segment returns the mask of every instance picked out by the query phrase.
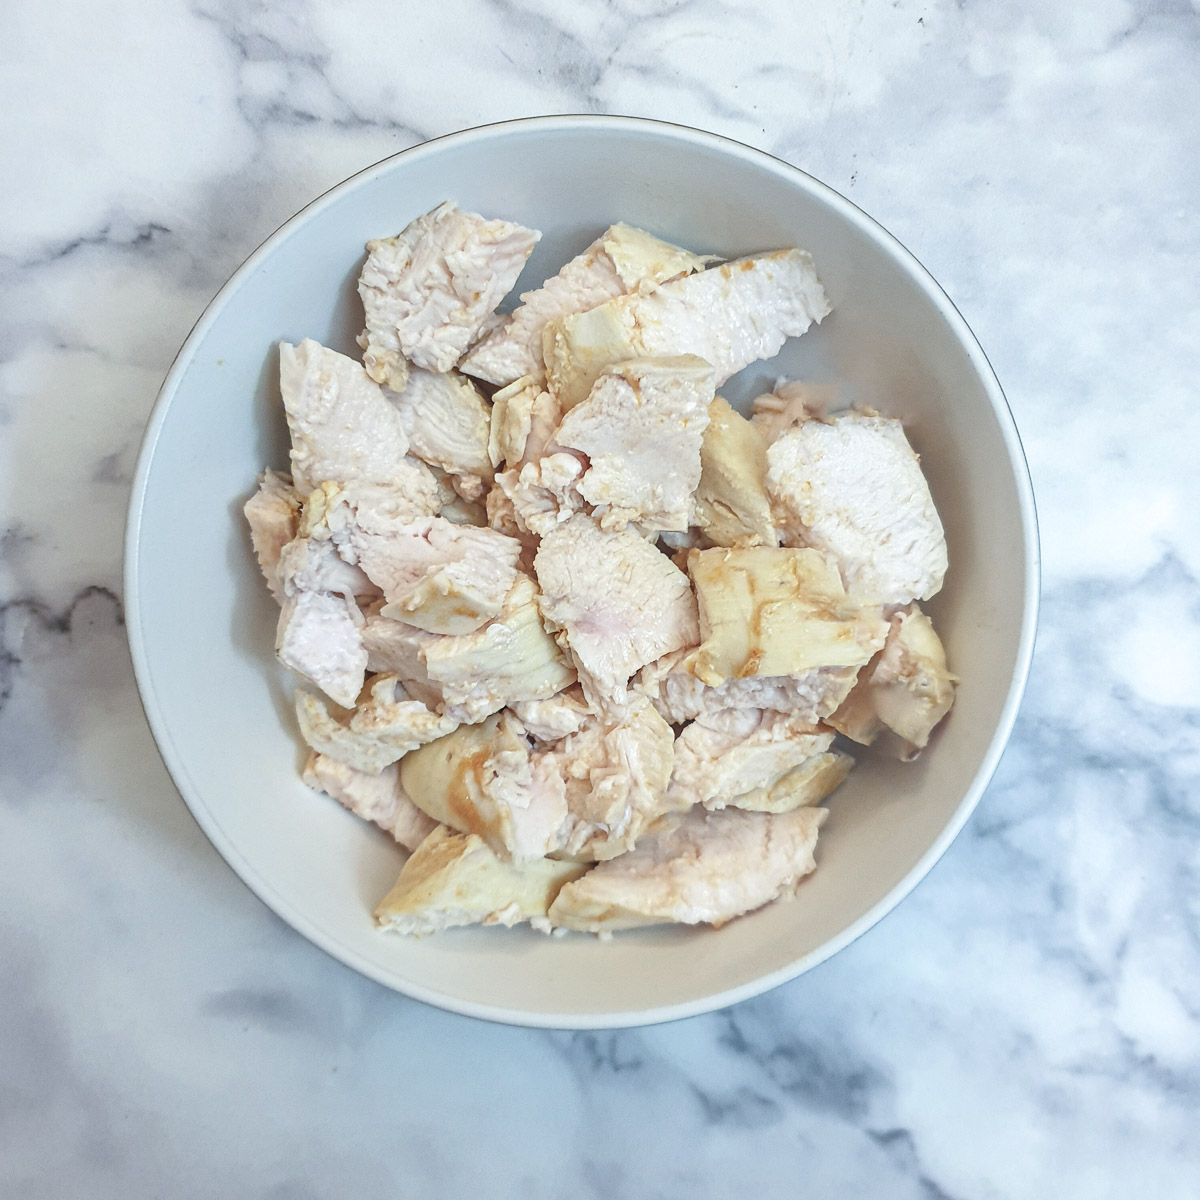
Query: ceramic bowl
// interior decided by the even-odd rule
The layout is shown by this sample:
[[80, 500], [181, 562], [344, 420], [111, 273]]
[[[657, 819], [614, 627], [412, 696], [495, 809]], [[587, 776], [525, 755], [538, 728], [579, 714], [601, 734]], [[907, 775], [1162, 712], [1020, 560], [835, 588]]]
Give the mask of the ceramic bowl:
[[[927, 271], [878, 224], [826, 185], [763, 153], [711, 134], [639, 119], [556, 116], [472, 129], [420, 145], [364, 170], [307, 206], [253, 253], [213, 300], [178, 353], [150, 419], [135, 478], [127, 532], [126, 593], [131, 650], [147, 716], [172, 777], [201, 827], [247, 886], [297, 931], [349, 966], [402, 993], [461, 1013], [534, 1026], [599, 1027], [655, 1022], [722, 1007], [796, 977], [862, 934], [903, 898], [943, 853], [980, 799], [1010, 732], [1028, 669], [1037, 614], [1038, 558], [1033, 498], [1018, 436], [998, 382], [968, 326]], [[264, 464], [287, 468], [286, 429], [274, 374], [277, 341], [313, 337], [352, 355], [362, 319], [355, 283], [367, 238], [390, 234], [446, 198], [487, 215], [508, 217], [545, 232], [516, 290], [536, 285], [613, 221], [622, 220], [698, 251], [728, 255], [795, 244], [811, 250], [835, 311], [823, 324], [721, 389], [742, 407], [780, 375], [836, 383], [843, 398], [905, 419], [945, 524], [950, 565], [945, 588], [929, 605], [961, 683], [956, 707], [919, 761], [907, 766], [867, 753], [835, 798], [818, 846], [818, 868], [795, 896], [719, 929], [671, 927], [620, 935], [608, 942], [582, 935], [550, 939], [526, 929], [465, 929], [418, 941], [378, 933], [370, 915], [401, 865], [394, 843], [300, 781], [301, 751], [290, 706], [291, 683], [272, 656], [276, 611], [252, 558], [240, 509]]]

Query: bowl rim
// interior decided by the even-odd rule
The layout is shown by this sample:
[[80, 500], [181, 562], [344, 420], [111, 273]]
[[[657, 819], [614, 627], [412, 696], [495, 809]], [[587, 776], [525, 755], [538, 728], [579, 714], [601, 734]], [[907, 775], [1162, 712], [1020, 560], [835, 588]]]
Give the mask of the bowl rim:
[[[143, 434], [130, 493], [124, 541], [123, 578], [127, 637], [141, 705], [165, 766], [194, 820], [233, 871], [268, 908], [314, 945], [353, 970], [407, 997], [459, 1014], [511, 1025], [557, 1029], [627, 1028], [676, 1020], [717, 1010], [764, 993], [814, 968], [856, 940], [888, 914], [920, 883], [953, 842], [980, 801], [998, 765], [1011, 734], [1028, 680], [1035, 642], [1041, 587], [1040, 542], [1032, 480], [1012, 411], [993, 368], [967, 321], [927, 269], [894, 235], [842, 194], [786, 160], [726, 136], [663, 120], [622, 115], [566, 114], [519, 118], [473, 126], [415, 144], [363, 168], [314, 198], [265, 238], [212, 297], [182, 343], [160, 387]], [[592, 1013], [534, 1012], [468, 1000], [399, 978], [346, 946], [290, 906], [232, 844], [192, 783], [159, 706], [142, 632], [143, 612], [138, 587], [141, 523], [146, 488], [157, 445], [180, 382], [197, 349], [229, 299], [301, 222], [393, 168], [399, 160], [435, 154], [446, 146], [500, 138], [519, 130], [560, 131], [567, 128], [609, 131], [638, 129], [737, 157], [786, 176], [857, 227], [894, 260], [931, 301], [963, 346], [995, 412], [1017, 489], [1025, 565], [1023, 609], [1014, 668], [997, 724], [973, 779], [945, 826], [906, 875], [864, 914], [822, 945], [782, 967], [736, 986], [679, 1003]]]

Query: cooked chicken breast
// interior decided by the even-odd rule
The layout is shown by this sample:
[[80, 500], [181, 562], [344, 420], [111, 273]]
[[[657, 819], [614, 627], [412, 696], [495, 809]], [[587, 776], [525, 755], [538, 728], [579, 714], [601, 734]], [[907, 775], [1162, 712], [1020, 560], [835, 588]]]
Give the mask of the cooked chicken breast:
[[424, 704], [413, 699], [394, 675], [378, 675], [368, 682], [366, 695], [352, 711], [334, 714], [318, 696], [298, 688], [294, 699], [301, 736], [311, 749], [366, 773], [376, 774], [418, 747], [450, 733], [458, 724], [454, 717], [432, 713]]
[[326, 494], [319, 520], [305, 521], [313, 536], [331, 539], [342, 558], [361, 567], [388, 599], [382, 614], [436, 633], [470, 633], [498, 614], [513, 584], [522, 544], [491, 529], [456, 524], [438, 516], [414, 519], [386, 493], [362, 489], [344, 489]]
[[549, 910], [550, 923], [572, 929], [601, 932], [665, 923], [706, 923], [719, 926], [778, 897], [794, 893], [801, 879], [815, 868], [814, 852], [819, 826], [827, 814], [823, 808], [802, 807], [779, 815], [729, 809], [714, 813], [693, 809], [675, 829], [644, 838], [632, 852], [597, 866], [575, 881], [564, 885]]
[[524, 726], [528, 735], [537, 742], [546, 743], [558, 742], [569, 735], [578, 732], [592, 714], [580, 687], [572, 686], [547, 699], [514, 702], [511, 707]]
[[366, 314], [366, 329], [359, 339], [369, 377], [399, 392], [405, 388], [408, 374], [406, 359], [427, 371], [446, 372], [453, 368], [507, 292], [512, 288], [541, 233], [507, 221], [489, 220], [446, 202], [410, 223], [399, 236], [367, 242], [368, 257], [357, 286]]
[[758, 709], [791, 714], [804, 723], [815, 725], [835, 711], [849, 695], [859, 673], [856, 667], [815, 668], [794, 675], [729, 678], [717, 686], [709, 686], [690, 672], [686, 666], [691, 650], [683, 650], [667, 655], [642, 669], [632, 684], [633, 689], [648, 696], [662, 715], [673, 724], [680, 724], [727, 709]]
[[400, 768], [402, 784], [415, 803], [432, 818], [457, 830], [478, 835], [505, 861], [525, 862], [541, 858], [559, 847], [567, 810], [562, 776], [535, 770], [529, 741], [518, 719], [508, 710], [494, 714], [479, 724], [461, 726], [448, 735], [405, 756]]
[[848, 592], [866, 603], [901, 605], [931, 596], [940, 589], [947, 565], [946, 545], [942, 525], [925, 479], [900, 421], [852, 411], [829, 421], [810, 420], [780, 436], [768, 449], [767, 486], [785, 545], [809, 545], [835, 557]]
[[696, 589], [702, 638], [699, 649], [687, 660], [686, 668], [711, 687], [735, 677], [796, 675], [820, 667], [858, 667], [866, 663], [886, 638], [887, 624], [875, 609], [861, 607], [846, 595], [835, 566], [819, 550], [763, 548], [721, 549], [688, 552], [688, 569]]
[[775, 356], [788, 336], [799, 336], [831, 310], [808, 253], [792, 249], [744, 258], [663, 284], [652, 290], [615, 298], [586, 312], [563, 317], [548, 324], [543, 332], [543, 351], [549, 384], [566, 411], [585, 399], [599, 375], [610, 365], [633, 358], [696, 354], [714, 366], [716, 387], [753, 361]]
[[588, 398], [567, 413], [554, 439], [559, 445], [587, 455], [589, 466], [575, 485], [604, 529], [620, 529], [633, 522], [644, 530], [688, 530], [693, 494], [701, 477], [701, 443], [709, 423], [709, 405], [713, 397], [713, 370], [705, 361], [692, 355], [673, 358], [629, 360], [605, 371], [597, 380]]
[[869, 745], [884, 726], [892, 730], [901, 740], [901, 758], [913, 759], [927, 744], [932, 731], [954, 704], [956, 678], [947, 669], [944, 648], [928, 616], [915, 604], [892, 615], [888, 636], [882, 652], [863, 674], [848, 700], [828, 719], [831, 725], [852, 739]]
[[414, 805], [400, 784], [398, 768], [394, 763], [377, 774], [366, 773], [322, 754], [312, 753], [301, 776], [308, 786], [329, 795], [358, 816], [377, 825], [391, 836], [406, 850], [413, 851], [436, 826], [435, 822]]
[[543, 770], [564, 780], [566, 805], [569, 815], [558, 849], [574, 858], [606, 860], [630, 850], [648, 827], [661, 815], [688, 807], [667, 793], [672, 770], [674, 734], [670, 726], [644, 698], [636, 697], [616, 718], [589, 716], [576, 731], [540, 756]]
[[543, 538], [535, 559], [543, 615], [570, 652], [589, 702], [599, 707], [624, 701], [629, 677], [642, 666], [675, 649], [695, 644], [699, 638], [695, 602], [686, 576], [646, 540], [630, 529], [614, 532], [601, 530], [592, 518], [578, 514]]
[[276, 566], [276, 573], [280, 588], [286, 594], [296, 594], [302, 591], [325, 592], [368, 600], [378, 597], [382, 594], [360, 568], [343, 560], [331, 542], [307, 536], [297, 536], [283, 547]]
[[834, 734], [821, 732], [788, 714], [750, 709], [737, 709], [707, 715], [686, 726], [675, 741], [673, 770], [667, 797], [680, 811], [698, 803], [714, 809], [735, 803], [741, 794], [771, 787], [801, 763], [828, 750]]
[[367, 659], [360, 632], [362, 619], [354, 599], [325, 592], [300, 591], [284, 595], [277, 627], [276, 653], [282, 663], [318, 688], [338, 704], [346, 708], [353, 705], [363, 685]]
[[280, 388], [292, 442], [291, 459], [294, 484], [303, 497], [327, 480], [345, 483], [354, 480], [384, 484], [391, 482], [409, 447], [400, 413], [385, 398], [382, 390], [370, 379], [360, 364], [307, 338], [297, 346], [280, 342]]
[[[818, 804], [844, 782], [854, 764], [853, 757], [837, 751], [826, 751], [805, 760], [769, 785], [743, 792], [727, 801], [727, 805], [749, 811], [773, 813], [784, 813], [800, 807]], [[716, 808], [722, 806], [715, 802], [711, 802], [705, 807]]]
[[282, 587], [276, 573], [281, 550], [296, 536], [302, 499], [294, 487], [289, 476], [268, 469], [262, 473], [257, 491], [244, 505], [243, 512], [249, 525], [252, 545], [263, 575], [273, 596], [282, 601]]
[[[455, 477], [470, 477], [490, 481], [493, 469], [487, 452], [492, 413], [490, 407], [470, 381], [455, 372], [436, 373], [413, 367], [402, 391], [386, 391], [385, 396], [400, 412], [408, 438], [411, 452], [427, 463]], [[466, 498], [472, 500], [480, 498], [478, 494]]]
[[646, 284], [658, 283], [702, 269], [710, 259], [692, 254], [628, 225], [616, 224], [535, 291], [521, 294], [522, 303], [495, 331], [477, 345], [463, 360], [462, 370], [495, 384], [506, 385], [523, 376], [543, 371], [542, 334], [547, 323], [558, 318], [585, 311]]
[[510, 510], [519, 532], [534, 537], [544, 537], [583, 510], [585, 501], [577, 488], [587, 466], [579, 455], [568, 451], [557, 451], [513, 469], [498, 473], [495, 477], [495, 489], [501, 492], [507, 501], [506, 511]]
[[777, 536], [765, 487], [766, 442], [759, 430], [735, 410], [722, 397], [716, 396], [709, 405], [710, 422], [704, 433], [700, 456], [701, 472], [694, 500], [694, 522], [713, 546], [776, 546]]
[[832, 385], [779, 379], [771, 393], [759, 395], [752, 403], [752, 424], [762, 434], [766, 444], [770, 444], [785, 432], [809, 420], [824, 418], [839, 405], [839, 389]]
[[501, 861], [477, 835], [457, 833], [438, 825], [405, 864], [396, 883], [375, 911], [376, 924], [386, 931], [421, 937], [455, 926], [478, 924], [510, 926], [527, 921], [544, 923], [549, 907], [564, 883], [579, 877], [586, 867], [573, 863], [541, 859], [518, 866]]

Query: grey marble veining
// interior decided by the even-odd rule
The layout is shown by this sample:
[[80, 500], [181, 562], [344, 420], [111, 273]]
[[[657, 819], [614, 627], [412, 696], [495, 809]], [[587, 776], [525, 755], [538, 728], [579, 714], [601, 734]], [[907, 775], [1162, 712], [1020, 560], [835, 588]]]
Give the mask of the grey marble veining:
[[[0, 24], [0, 686], [0, 1195], [16, 1197], [460, 1197], [910, 1197], [928, 1200], [1200, 1195], [1200, 472], [1200, 125], [1200, 7], [1194, 3], [852, 3], [454, 0], [434, 6], [364, 4], [11, 0]], [[810, 975], [736, 1009], [663, 1027], [612, 1033], [544, 1033], [490, 1026], [412, 1004], [350, 973], [285, 928], [244, 889], [193, 825], [161, 765], [139, 709], [121, 626], [119, 537], [140, 429], [175, 350], [213, 292], [261, 238], [310, 198], [358, 168], [424, 138], [483, 121], [558, 111], [619, 111], [701, 125], [771, 150], [830, 183], [883, 222], [929, 266], [973, 325], [1005, 385], [1031, 460], [1044, 538], [1046, 590], [1034, 675], [1012, 745], [976, 816], [929, 879], [882, 925]]]

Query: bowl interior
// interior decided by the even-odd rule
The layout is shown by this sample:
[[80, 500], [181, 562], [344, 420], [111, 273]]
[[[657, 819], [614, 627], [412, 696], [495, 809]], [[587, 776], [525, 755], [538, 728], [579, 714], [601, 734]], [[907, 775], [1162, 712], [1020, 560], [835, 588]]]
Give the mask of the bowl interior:
[[[999, 756], [1028, 666], [1036, 582], [1032, 503], [1014, 429], [990, 371], [958, 315], [912, 259], [867, 218], [827, 189], [769, 157], [714, 137], [654, 124], [601, 118], [533, 121], [479, 130], [431, 143], [372, 168], [310, 206], [262, 247], [225, 288], [192, 334], [166, 383], [147, 436], [132, 499], [127, 578], [131, 644], [149, 719], [174, 778], [203, 828], [241, 877], [286, 920], [343, 961], [400, 990], [459, 1011], [539, 1024], [604, 1025], [672, 1017], [727, 1003], [796, 974], [860, 933], [916, 882], [966, 819]], [[397, 851], [386, 837], [299, 782], [301, 754], [290, 706], [291, 682], [272, 659], [275, 610], [253, 560], [239, 509], [264, 464], [286, 468], [286, 431], [276, 385], [276, 342], [311, 336], [351, 354], [362, 317], [354, 287], [367, 238], [394, 232], [444, 198], [545, 231], [519, 286], [534, 286], [614, 220], [625, 220], [696, 250], [730, 255], [796, 243], [812, 252], [835, 309], [832, 316], [769, 363], [751, 367], [722, 391], [742, 407], [780, 374], [838, 383], [845, 397], [905, 418], [946, 526], [951, 565], [945, 590], [929, 605], [962, 682], [956, 708], [927, 753], [913, 766], [877, 760], [868, 752], [834, 799], [818, 850], [819, 868], [796, 897], [717, 930], [666, 929], [623, 935], [608, 944], [583, 936], [551, 940], [525, 930], [464, 930], [417, 942], [377, 934], [370, 912], [399, 869]]]

